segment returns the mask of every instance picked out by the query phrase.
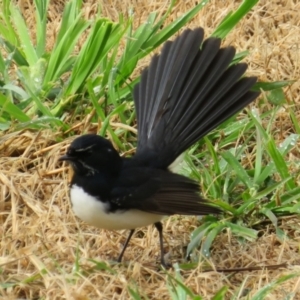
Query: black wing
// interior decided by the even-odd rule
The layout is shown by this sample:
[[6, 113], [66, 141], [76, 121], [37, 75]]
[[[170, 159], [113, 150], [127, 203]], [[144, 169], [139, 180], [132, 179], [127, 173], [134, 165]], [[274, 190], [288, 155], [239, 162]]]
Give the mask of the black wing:
[[211, 213], [218, 213], [220, 210], [210, 205], [207, 200], [203, 199], [199, 194], [199, 185], [195, 181], [180, 175], [171, 173], [167, 171], [142, 168], [127, 169], [122, 172], [111, 193], [110, 203], [113, 203], [112, 210], [123, 209], [130, 209], [132, 208], [157, 214], [168, 215], [174, 214], [193, 215], [205, 215]]

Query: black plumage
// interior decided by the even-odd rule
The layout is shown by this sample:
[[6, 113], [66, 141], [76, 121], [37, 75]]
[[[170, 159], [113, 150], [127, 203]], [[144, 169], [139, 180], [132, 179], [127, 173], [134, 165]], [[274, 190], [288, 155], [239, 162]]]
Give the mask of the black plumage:
[[[131, 229], [130, 234], [119, 257], [119, 262], [122, 257], [135, 228], [153, 223], [159, 231], [161, 247], [161, 263], [165, 265], [163, 253], [161, 217], [165, 215], [179, 214], [190, 215], [203, 215], [220, 211], [200, 196], [198, 183], [181, 175], [171, 173], [168, 168], [177, 157], [206, 134], [254, 100], [260, 94], [251, 90], [256, 81], [255, 77], [242, 77], [247, 68], [246, 64], [240, 63], [233, 66], [232, 61], [236, 50], [232, 47], [220, 48], [221, 41], [217, 38], [209, 38], [202, 43], [204, 34], [202, 28], [186, 30], [173, 42], [169, 41], [165, 43], [160, 54], [153, 57], [149, 66], [142, 73], [140, 82], [134, 87], [134, 100], [137, 114], [138, 132], [138, 140], [136, 154], [131, 158], [121, 158], [110, 142], [98, 135], [85, 135], [74, 140], [70, 146], [66, 155], [61, 158], [70, 162], [75, 172], [71, 184], [71, 199], [75, 213], [85, 221], [99, 227], [111, 229]], [[86, 201], [93, 202], [90, 207]]]

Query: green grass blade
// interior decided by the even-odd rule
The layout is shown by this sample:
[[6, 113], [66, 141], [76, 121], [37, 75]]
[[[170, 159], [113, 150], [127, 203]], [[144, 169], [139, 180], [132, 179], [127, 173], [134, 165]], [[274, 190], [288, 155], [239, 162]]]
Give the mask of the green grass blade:
[[164, 23], [171, 13], [177, 1], [178, 0], [171, 0], [170, 3], [170, 4], [167, 10], [166, 11], [166, 12], [157, 23], [153, 25], [153, 32], [156, 32], [161, 29], [161, 28], [164, 24]]
[[155, 32], [153, 28], [155, 20], [157, 13], [151, 13], [148, 18], [146, 22], [138, 27], [136, 31], [132, 34], [132, 25], [131, 27], [132, 20], [129, 21], [127, 27], [128, 27], [126, 36], [127, 36], [126, 40], [126, 44], [124, 52], [117, 66], [118, 73], [118, 77], [116, 79], [116, 84], [121, 85], [128, 77], [134, 70], [140, 58], [146, 55], [149, 51], [149, 49], [145, 49], [144, 45], [152, 34]]
[[199, 11], [210, 1], [208, 0], [202, 0], [194, 7], [186, 13], [165, 27], [160, 31], [156, 34], [151, 37], [144, 46], [144, 48], [154, 49], [160, 45], [172, 36], [185, 25], [195, 16], [196, 16]]
[[232, 12], [224, 18], [224, 19], [214, 32], [212, 36], [218, 37], [223, 39], [223, 38], [227, 36], [228, 34], [236, 25], [258, 2], [258, 0], [244, 0], [237, 10], [234, 12]]
[[37, 56], [40, 57], [44, 54], [45, 50], [46, 42], [46, 35], [47, 15], [49, 3], [50, 0], [38, 1], [40, 0], [34, 0], [35, 5], [36, 9], [36, 42], [37, 40], [36, 50]]
[[168, 279], [167, 283], [169, 291], [171, 295], [171, 299], [174, 300], [180, 300], [187, 299], [188, 295], [190, 299], [195, 300], [202, 300], [203, 298], [199, 295], [195, 295], [192, 290], [183, 283], [182, 278], [180, 274], [180, 268], [178, 264], [177, 263], [173, 265], [173, 266], [175, 270], [175, 276], [174, 276], [169, 273], [167, 273]]
[[[215, 177], [212, 171], [204, 166], [202, 166], [201, 169], [201, 175], [198, 170], [198, 169], [195, 168], [194, 174], [196, 173], [201, 181], [203, 182], [204, 189], [208, 194], [210, 197], [208, 198], [214, 199], [221, 198], [222, 196], [222, 192], [219, 185], [215, 185]], [[193, 164], [193, 163], [191, 159], [190, 165]]]
[[210, 223], [204, 223], [193, 231], [191, 235], [191, 240], [187, 248], [186, 257], [190, 257], [189, 256], [192, 252], [194, 249], [198, 248], [203, 238], [209, 230], [210, 230], [216, 226], [214, 223], [208, 224]]
[[107, 131], [112, 138], [115, 144], [121, 149], [123, 148], [122, 142], [118, 139], [116, 135], [112, 129], [109, 123], [111, 116], [123, 109], [124, 105], [119, 105], [116, 110], [112, 111], [110, 115], [106, 117], [103, 109], [99, 103], [98, 104], [99, 94], [97, 98], [94, 92], [92, 84], [90, 78], [87, 82], [87, 88], [89, 95], [90, 99], [94, 106], [99, 120], [103, 122], [100, 132], [100, 135], [105, 136], [106, 132]]
[[226, 294], [228, 290], [228, 287], [227, 286], [223, 286], [211, 299], [212, 300], [221, 300], [225, 299]]
[[[1, 23], [0, 24], [0, 31], [2, 39], [6, 40], [11, 43], [12, 38], [10, 37], [10, 33], [9, 28], [8, 30], [6, 23], [5, 25]], [[2, 18], [0, 16], [0, 22]], [[17, 36], [15, 36], [15, 39], [17, 39]], [[13, 42], [15, 42], [14, 40]]]
[[269, 141], [267, 141], [266, 146], [266, 148], [276, 167], [276, 168], [280, 175], [283, 180], [288, 179], [286, 183], [287, 188], [290, 190], [294, 189], [296, 186], [295, 182], [294, 182], [293, 178], [290, 177], [289, 170], [285, 159], [278, 149], [277, 148], [273, 139], [273, 138], [270, 137]]
[[1, 5], [0, 14], [0, 20], [2, 20], [3, 26], [0, 21], [1, 26], [0, 28], [1, 36], [11, 44], [17, 47], [20, 45], [17, 33], [11, 21], [11, 13], [10, 6], [12, 5], [10, 0], [3, 0], [0, 4]]
[[273, 290], [281, 285], [285, 282], [291, 279], [295, 278], [299, 278], [300, 274], [300, 273], [296, 273], [294, 274], [290, 274], [282, 276], [280, 278], [273, 281], [263, 287], [251, 297], [253, 298], [250, 299], [255, 300], [260, 300], [265, 299], [266, 296]]
[[[256, 150], [255, 161], [254, 176], [253, 180], [256, 185], [258, 178], [259, 178], [262, 171], [263, 152], [263, 139], [261, 131], [262, 127], [260, 126], [261, 127], [256, 126]], [[259, 116], [256, 112], [256, 109], [254, 112], [252, 109], [252, 118], [253, 116], [256, 120], [256, 124], [261, 123], [261, 120]]]
[[64, 8], [62, 19], [59, 32], [57, 36], [57, 44], [61, 43], [61, 42], [70, 31], [69, 32], [70, 27], [73, 27], [75, 22], [81, 17], [81, 11], [82, 1], [74, 0], [67, 2]]
[[0, 116], [1, 116], [3, 111], [4, 111], [10, 114], [11, 117], [16, 119], [20, 121], [21, 122], [26, 122], [32, 120], [26, 114], [15, 105], [6, 97], [2, 94], [0, 92]]
[[[222, 193], [223, 181], [221, 169], [219, 159], [218, 159], [216, 151], [210, 141], [206, 136], [204, 139], [206, 145], [209, 152], [209, 161], [212, 160], [212, 163], [209, 163], [209, 165], [205, 167], [201, 162], [201, 173], [202, 173], [199, 179], [205, 182], [205, 189], [208, 190], [210, 195], [212, 199], [215, 199], [222, 198]], [[193, 163], [192, 160], [191, 163]]]
[[291, 177], [287, 177], [287, 178], [279, 182], [277, 182], [256, 193], [255, 196], [251, 199], [256, 199], [258, 200], [271, 194], [284, 185], [289, 181]]
[[239, 236], [247, 239], [252, 240], [257, 238], [257, 231], [240, 225], [229, 222], [226, 222], [225, 224], [232, 232], [233, 233]]
[[213, 168], [212, 170], [214, 174], [216, 179], [215, 183], [219, 185], [220, 187], [220, 181], [219, 183], [218, 178], [221, 174], [221, 171], [219, 163], [219, 158], [218, 160], [217, 154], [212, 144], [208, 138], [206, 137], [204, 137], [204, 140], [209, 151], [211, 157], [213, 161], [212, 168]]
[[[248, 282], [249, 274], [248, 276], [246, 275], [241, 284], [235, 292], [233, 296], [229, 299], [232, 300], [238, 300], [243, 299], [243, 296], [246, 290], [246, 292], [249, 291], [245, 288], [246, 286], [247, 280]], [[248, 298], [244, 299], [247, 300], [251, 300]]]
[[10, 83], [7, 84], [2, 87], [3, 90], [8, 90], [13, 92], [18, 95], [19, 95], [22, 100], [27, 99], [29, 96], [22, 88], [16, 85], [14, 85]]
[[63, 130], [67, 130], [68, 128], [61, 120], [55, 117], [47, 116], [43, 116], [37, 119], [33, 120], [32, 120], [18, 124], [15, 129], [17, 130], [21, 130], [27, 128], [38, 129], [49, 128], [49, 127], [53, 128], [57, 128], [57, 127]]
[[237, 177], [239, 178], [241, 182], [242, 182], [246, 185], [248, 189], [251, 189], [253, 187], [253, 183], [246, 171], [237, 159], [233, 155], [230, 151], [225, 151], [227, 152], [222, 153], [222, 156], [227, 162], [235, 172]]
[[[101, 68], [103, 71], [101, 83], [100, 85], [102, 89], [103, 90], [108, 88], [108, 92], [107, 93], [111, 99], [109, 99], [111, 103], [115, 104], [115, 105], [120, 102], [119, 100], [121, 99], [119, 94], [120, 88], [118, 83], [116, 77], [119, 73], [118, 71], [118, 67], [115, 67], [115, 64], [119, 50], [118, 44], [116, 41], [116, 45], [113, 48], [110, 54], [110, 58], [107, 57], [103, 60], [101, 64]], [[116, 89], [118, 94], [118, 98], [117, 100], [115, 96], [116, 91]], [[111, 79], [114, 78], [113, 80]]]
[[243, 51], [235, 54], [235, 56], [234, 57], [231, 64], [236, 64], [240, 62], [246, 57], [249, 55], [249, 51], [247, 50]]
[[233, 215], [237, 214], [236, 213], [236, 209], [229, 204], [230, 203], [225, 202], [225, 200], [215, 200], [214, 199], [213, 204], [219, 208], [223, 211], [225, 211], [229, 212]]
[[49, 83], [58, 79], [62, 74], [63, 70], [65, 70], [65, 64], [67, 64], [69, 60], [69, 56], [73, 50], [75, 45], [77, 42], [81, 34], [89, 25], [89, 23], [83, 20], [78, 16], [76, 20], [72, 23], [65, 34], [61, 38], [51, 53], [46, 72], [44, 80], [44, 85], [48, 85]]
[[100, 19], [95, 23], [87, 40], [82, 48], [74, 65], [72, 73], [69, 82], [67, 89], [66, 87], [65, 95], [75, 94], [85, 81], [95, 70], [98, 67], [102, 60], [107, 54], [119, 41], [122, 35], [122, 31], [120, 26], [116, 25], [105, 19]]
[[19, 68], [19, 78], [22, 83], [24, 87], [28, 87], [33, 94], [36, 95], [40, 94], [40, 93], [42, 89], [43, 80], [47, 63], [47, 62], [44, 58], [40, 58], [35, 64], [27, 67], [28, 66], [23, 66]]
[[104, 93], [103, 90], [99, 93], [98, 93], [96, 97], [93, 86], [92, 81], [93, 80], [89, 79], [87, 81], [87, 89], [89, 96], [90, 99], [95, 109], [99, 120], [104, 121], [105, 117], [105, 113], [103, 109], [99, 103], [99, 99], [100, 97], [104, 97]]
[[46, 86], [50, 83], [58, 79], [68, 68], [73, 60], [70, 60], [70, 55], [72, 52], [76, 43], [77, 43], [79, 38], [82, 33], [92, 22], [83, 20], [81, 16], [80, 9], [82, 2], [75, 0], [68, 2], [65, 6], [62, 18], [60, 29], [57, 36], [55, 44], [50, 56], [44, 80], [44, 86]]
[[252, 89], [252, 90], [257, 91], [263, 90], [264, 91], [271, 91], [276, 89], [285, 87], [289, 85], [290, 85], [296, 81], [291, 80], [289, 81], [284, 81], [266, 82], [257, 82], [253, 88]]
[[0, 36], [0, 44], [6, 45], [5, 46], [6, 50], [11, 56], [12, 54], [12, 58], [17, 65], [18, 66], [27, 66], [29, 65], [25, 57], [18, 48], [9, 42], [5, 40], [2, 40]]
[[255, 182], [255, 184], [259, 186], [263, 184], [265, 180], [273, 175], [275, 168], [276, 170], [275, 165], [273, 161], [272, 161], [265, 167], [263, 167], [261, 172], [257, 178]]
[[[261, 121], [256, 112], [256, 110], [252, 111], [249, 111], [249, 114], [256, 125], [257, 129], [266, 141], [265, 146], [268, 153], [271, 158], [271, 162], [268, 166], [268, 169], [265, 169], [264, 177], [269, 174], [265, 171], [271, 172], [273, 162], [282, 179], [285, 180], [286, 178], [290, 178], [286, 183], [288, 188], [291, 189], [295, 188], [295, 184], [294, 180], [290, 176], [288, 167], [286, 161], [284, 157], [285, 153], [294, 146], [297, 140], [298, 136], [296, 135], [292, 135], [283, 142], [282, 146], [277, 148], [273, 139], [265, 130], [261, 125]], [[262, 173], [258, 176], [257, 174], [257, 179], [256, 183], [258, 182], [262, 182]]]
[[7, 71], [6, 64], [1, 52], [0, 53], [0, 72], [2, 75], [3, 79], [7, 79], [7, 73], [8, 73]]
[[201, 248], [201, 252], [206, 258], [210, 257], [210, 248], [215, 238], [226, 226], [224, 223], [219, 223], [221, 224], [217, 224], [213, 229], [209, 230], [204, 242], [203, 243]]
[[28, 28], [18, 8], [12, 3], [10, 8], [11, 10], [11, 16], [13, 20], [15, 26], [18, 33], [18, 37], [22, 46], [22, 51], [24, 52], [27, 62], [28, 60], [29, 65], [33, 65], [38, 60], [38, 56], [30, 38]]
[[296, 201], [300, 199], [300, 187], [297, 187], [293, 189], [285, 192], [285, 193], [281, 195], [281, 201], [282, 205], [286, 205], [292, 203], [290, 202]]
[[[27, 115], [35, 115], [38, 110], [43, 116], [54, 117], [49, 109], [44, 103], [42, 94], [40, 92], [37, 87], [32, 84], [31, 80], [28, 80], [29, 78], [32, 79], [31, 75], [34, 78], [38, 78], [38, 76], [40, 76], [39, 72], [39, 68], [36, 70], [38, 74], [35, 74], [34, 68], [31, 68], [23, 67], [22, 72], [20, 72], [19, 77], [25, 89], [29, 96], [32, 103], [34, 103], [34, 104], [31, 109], [27, 111]], [[34, 71], [31, 74], [30, 70]], [[37, 77], [34, 76], [37, 75]]]
[[144, 300], [145, 298], [140, 295], [138, 291], [134, 290], [130, 287], [127, 287], [129, 293], [132, 299], [137, 300]]
[[280, 143], [278, 147], [278, 151], [283, 155], [287, 155], [295, 146], [300, 136], [299, 134], [290, 134], [289, 136], [285, 138], [285, 140], [281, 143]]
[[272, 223], [275, 228], [277, 229], [278, 221], [278, 219], [274, 213], [269, 209], [264, 208], [260, 211], [267, 216]]
[[286, 98], [284, 92], [282, 88], [278, 88], [266, 93], [266, 94], [268, 101], [274, 105], [278, 106], [286, 103]]

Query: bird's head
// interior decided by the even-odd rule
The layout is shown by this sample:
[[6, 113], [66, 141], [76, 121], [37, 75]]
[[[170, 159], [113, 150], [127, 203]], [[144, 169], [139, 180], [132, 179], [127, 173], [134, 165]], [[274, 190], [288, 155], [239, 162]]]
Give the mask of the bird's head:
[[75, 174], [83, 176], [90, 176], [101, 172], [108, 173], [113, 175], [118, 173], [120, 169], [122, 161], [117, 151], [115, 150], [110, 141], [100, 136], [92, 134], [88, 134], [77, 138], [72, 142], [68, 149], [66, 154], [59, 158], [59, 161], [68, 161], [71, 165], [75, 173]]

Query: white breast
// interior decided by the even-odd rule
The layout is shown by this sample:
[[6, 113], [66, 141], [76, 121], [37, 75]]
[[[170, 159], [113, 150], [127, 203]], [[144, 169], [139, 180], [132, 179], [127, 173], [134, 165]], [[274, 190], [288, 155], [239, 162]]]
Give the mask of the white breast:
[[70, 196], [73, 210], [75, 215], [87, 223], [96, 227], [112, 230], [130, 229], [134, 229], [140, 227], [146, 226], [152, 224], [161, 220], [165, 216], [145, 212], [138, 210], [133, 209], [126, 211], [121, 210], [111, 213], [107, 212], [109, 204], [96, 199], [96, 198], [89, 195], [80, 187], [76, 185], [71, 186]]

